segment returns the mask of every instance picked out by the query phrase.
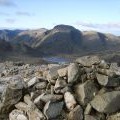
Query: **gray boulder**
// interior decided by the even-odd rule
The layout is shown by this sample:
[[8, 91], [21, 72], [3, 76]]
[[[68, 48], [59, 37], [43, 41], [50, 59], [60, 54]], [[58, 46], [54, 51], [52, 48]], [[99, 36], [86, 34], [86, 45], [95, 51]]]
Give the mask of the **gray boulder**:
[[58, 70], [58, 74], [60, 77], [64, 77], [67, 76], [68, 72], [68, 68], [66, 67], [64, 68], [62, 68]]
[[94, 97], [98, 91], [98, 90], [94, 82], [95, 81], [89, 80], [85, 82], [86, 83], [76, 85], [75, 88], [76, 98], [79, 103], [79, 104], [86, 105], [88, 104], [86, 103], [89, 103]]
[[39, 81], [37, 77], [34, 77], [27, 82], [27, 86], [30, 87], [34, 85], [39, 82]]
[[61, 91], [67, 84], [66, 80], [65, 80], [62, 78], [58, 78], [55, 84], [54, 89], [55, 93], [61, 93]]
[[64, 103], [62, 102], [54, 102], [48, 101], [50, 102], [47, 102], [45, 106], [43, 112], [44, 110], [44, 113], [47, 118], [47, 119], [51, 119], [55, 118], [61, 114], [63, 106]]
[[120, 113], [116, 113], [116, 114], [111, 115], [107, 117], [107, 120], [120, 120]]
[[56, 80], [58, 78], [58, 74], [57, 70], [58, 70], [63, 66], [58, 65], [56, 66], [54, 66], [50, 67], [50, 68], [48, 72], [47, 78], [49, 81], [54, 80]]
[[115, 76], [111, 77], [113, 76], [108, 76], [100, 74], [96, 74], [97, 80], [100, 85], [110, 87], [118, 87], [120, 84], [120, 77], [113, 77]]
[[91, 115], [85, 115], [84, 120], [100, 120], [95, 117]]
[[68, 67], [68, 83], [73, 83], [77, 81], [80, 73], [79, 72], [79, 65], [75, 63], [71, 63]]
[[9, 112], [10, 108], [18, 102], [22, 97], [22, 89], [23, 89], [25, 85], [23, 79], [19, 76], [13, 76], [13, 77], [9, 79], [9, 82], [7, 86], [5, 87], [3, 92], [1, 96], [0, 109], [0, 114], [1, 114], [4, 113], [2, 114]]
[[63, 99], [63, 95], [51, 94], [44, 94], [43, 92], [43, 94], [37, 97], [36, 99], [43, 101], [45, 103], [49, 101], [56, 102], [54, 101], [59, 101]]
[[26, 115], [25, 115], [23, 111], [15, 109], [15, 110], [12, 111], [9, 115], [9, 120], [28, 120]]
[[83, 110], [81, 106], [79, 105], [78, 105], [71, 111], [70, 112], [68, 116], [68, 120], [83, 120]]
[[74, 96], [71, 92], [65, 92], [64, 97], [65, 104], [67, 109], [70, 111], [74, 109], [77, 103]]
[[92, 107], [99, 112], [104, 113], [113, 113], [119, 110], [120, 108], [120, 103], [119, 105], [120, 97], [120, 91], [113, 91], [111, 92], [107, 92], [102, 94], [102, 93], [95, 96], [95, 97], [91, 102]]
[[47, 82], [46, 81], [43, 81], [38, 83], [35, 85], [36, 90], [37, 89], [45, 89], [47, 85]]
[[100, 60], [98, 56], [83, 56], [85, 57], [81, 57], [77, 59], [76, 58], [76, 62], [83, 65], [84, 66], [89, 67], [93, 65], [99, 64], [100, 62]]

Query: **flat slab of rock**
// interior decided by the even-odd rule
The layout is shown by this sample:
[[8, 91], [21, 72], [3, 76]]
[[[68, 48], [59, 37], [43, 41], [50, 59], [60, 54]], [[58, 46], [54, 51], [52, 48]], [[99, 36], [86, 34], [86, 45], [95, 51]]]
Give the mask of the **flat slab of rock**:
[[84, 66], [85, 66], [89, 67], [93, 65], [101, 63], [100, 62], [100, 60], [98, 56], [83, 56], [85, 57], [81, 57], [77, 59], [76, 58], [76, 62]]
[[107, 92], [102, 94], [96, 95], [94, 99], [91, 101], [91, 105], [93, 108], [99, 112], [104, 113], [113, 113], [119, 110], [120, 108], [120, 103], [119, 105], [120, 99], [120, 91], [113, 91], [111, 92]]
[[86, 105], [88, 104], [86, 103], [88, 103], [93, 99], [95, 95], [98, 91], [98, 90], [94, 82], [94, 81], [89, 80], [85, 82], [86, 83], [76, 85], [75, 88], [76, 98], [79, 103], [79, 104]]
[[68, 120], [83, 120], [83, 110], [81, 106], [79, 105], [78, 105], [69, 113], [68, 118]]
[[48, 101], [50, 102], [47, 102], [44, 108], [44, 113], [47, 118], [47, 119], [51, 119], [55, 118], [60, 115], [63, 107], [63, 104], [65, 103], [61, 102], [54, 102]]
[[[63, 95], [51, 94], [45, 94], [41, 96], [40, 99], [41, 100], [46, 103], [46, 102], [51, 101], [53, 102], [62, 100], [63, 99]], [[38, 95], [38, 97], [39, 97], [39, 96]]]

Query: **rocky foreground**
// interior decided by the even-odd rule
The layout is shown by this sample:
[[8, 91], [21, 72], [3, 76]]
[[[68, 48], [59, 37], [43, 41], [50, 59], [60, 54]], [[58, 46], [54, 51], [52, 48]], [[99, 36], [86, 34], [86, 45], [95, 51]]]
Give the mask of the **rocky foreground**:
[[20, 62], [16, 63], [10, 62], [0, 63], [0, 76], [1, 74], [0, 81], [0, 120], [120, 120], [120, 67], [117, 66], [117, 63], [107, 63], [103, 60], [100, 59], [96, 56], [86, 56], [77, 59], [74, 63], [66, 64], [59, 64], [37, 65], [32, 65], [20, 63]]

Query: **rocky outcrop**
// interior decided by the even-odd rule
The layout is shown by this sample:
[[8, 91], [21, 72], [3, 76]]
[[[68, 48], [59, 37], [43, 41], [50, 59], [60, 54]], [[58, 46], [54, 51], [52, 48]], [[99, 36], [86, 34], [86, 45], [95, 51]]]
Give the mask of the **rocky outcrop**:
[[[38, 65], [30, 65], [6, 63], [1, 63], [1, 68], [0, 72], [1, 76], [0, 81], [0, 119], [5, 120], [9, 119], [10, 120], [120, 120], [120, 103], [119, 105], [120, 98], [120, 86], [119, 82], [120, 74], [120, 67], [115, 64], [111, 63], [107, 63], [96, 56], [84, 56], [86, 57], [78, 58], [75, 62], [66, 65], [60, 64]], [[16, 68], [17, 70], [10, 72], [8, 68]]]

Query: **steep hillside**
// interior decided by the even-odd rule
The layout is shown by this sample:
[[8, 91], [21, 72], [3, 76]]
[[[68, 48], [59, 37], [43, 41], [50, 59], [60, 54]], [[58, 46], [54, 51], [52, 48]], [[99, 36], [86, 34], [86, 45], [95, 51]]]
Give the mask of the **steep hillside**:
[[87, 52], [97, 52], [107, 50], [116, 50], [120, 49], [118, 47], [120, 44], [120, 38], [114, 35], [110, 34], [104, 34], [99, 32], [93, 31], [84, 31], [82, 32], [78, 30], [71, 26], [63, 25], [57, 25], [59, 26], [55, 26], [52, 30], [46, 31], [42, 37], [41, 37], [36, 41], [31, 46], [39, 51], [43, 52], [45, 54], [72, 54], [76, 53], [77, 54]]
[[4, 29], [6, 30], [0, 30], [0, 39], [4, 39], [6, 41], [10, 41], [14, 40], [15, 37], [20, 33], [24, 31], [25, 30], [10, 30]]
[[[75, 54], [80, 55], [106, 52], [108, 53], [120, 51], [120, 37], [110, 34], [106, 34], [94, 31], [81, 31], [71, 26], [67, 25], [58, 25], [53, 28], [54, 29], [49, 30], [42, 28], [43, 29], [31, 30], [1, 30], [0, 33], [0, 38], [4, 39], [5, 41], [9, 41], [9, 44], [11, 44], [13, 49], [13, 51], [27, 53], [34, 55], [40, 56], [43, 55], [68, 55]], [[4, 45], [6, 49], [6, 47], [4, 44], [3, 47]]]
[[24, 43], [30, 46], [34, 43], [32, 42], [35, 42], [37, 39], [41, 37], [43, 33], [47, 31], [47, 29], [43, 28], [35, 30], [26, 30], [21, 32], [16, 36], [15, 37], [13, 41], [11, 42], [18, 43]]

